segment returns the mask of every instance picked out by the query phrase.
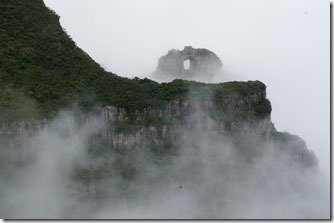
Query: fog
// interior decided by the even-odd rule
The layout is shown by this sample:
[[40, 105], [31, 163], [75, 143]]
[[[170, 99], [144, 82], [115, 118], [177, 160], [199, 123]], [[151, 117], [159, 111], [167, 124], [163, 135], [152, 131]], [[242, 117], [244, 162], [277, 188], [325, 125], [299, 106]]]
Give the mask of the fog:
[[[61, 218], [76, 219], [195, 219], [295, 219], [318, 219], [329, 218], [329, 191], [325, 189], [327, 183], [324, 175], [315, 167], [305, 168], [290, 155], [288, 145], [281, 146], [270, 141], [263, 140], [254, 134], [242, 137], [245, 141], [210, 130], [205, 131], [199, 128], [192, 128], [183, 132], [175, 143], [178, 149], [173, 153], [162, 156], [146, 148], [134, 149], [121, 154], [113, 153], [110, 146], [99, 153], [103, 147], [100, 141], [92, 141], [99, 133], [104, 131], [105, 123], [100, 116], [86, 115], [78, 111], [67, 110], [60, 113], [53, 121], [26, 137], [15, 153], [11, 153], [13, 148], [3, 143], [0, 144], [1, 157], [6, 157], [6, 162], [1, 165], [0, 186], [0, 217], [7, 219], [57, 219]], [[208, 118], [200, 108], [189, 117], [189, 123], [201, 122]], [[93, 180], [81, 176], [86, 168], [94, 173]]]
[[[83, 114], [75, 109], [64, 110], [47, 125], [23, 137], [14, 151], [5, 138], [0, 138], [0, 155], [4, 160], [0, 166], [0, 217], [13, 219], [30, 218], [116, 219], [120, 218], [217, 219], [249, 219], [253, 218], [278, 219], [310, 219], [329, 218], [330, 131], [329, 32], [329, 2], [316, 0], [275, 1], [267, 0], [238, 1], [162, 0], [123, 1], [103, 0], [97, 1], [80, 0], [44, 0], [47, 6], [56, 11], [64, 28], [76, 43], [104, 68], [121, 76], [153, 78], [152, 73], [156, 68], [159, 57], [166, 54], [171, 49], [181, 49], [185, 46], [210, 49], [224, 62], [222, 72], [204, 82], [221, 82], [235, 80], [259, 80], [267, 84], [267, 96], [271, 102], [273, 110], [271, 118], [277, 130], [299, 135], [319, 159], [320, 170], [315, 167], [303, 168], [289, 153], [289, 145], [281, 145], [254, 135], [235, 137], [195, 128], [183, 132], [175, 143], [177, 149], [162, 156], [146, 147], [118, 152], [96, 139], [105, 131], [106, 123], [97, 116]], [[209, 119], [204, 111], [198, 110], [188, 119], [199, 121]]]
[[61, 17], [60, 22], [77, 44], [106, 69], [122, 76], [132, 77], [136, 76], [140, 77], [149, 76], [156, 67], [159, 57], [166, 54], [169, 49], [180, 49], [191, 44], [194, 48], [206, 48], [216, 53], [223, 60], [225, 74], [235, 80], [260, 80], [267, 85], [267, 93], [273, 107], [272, 119], [277, 129], [299, 135], [306, 140], [308, 147], [314, 151], [320, 160], [320, 166], [329, 179], [330, 123], [330, 103], [329, 42], [329, 1], [320, 0], [287, 0], [279, 1], [263, 0], [241, 1], [194, 1], [187, 0], [179, 1], [149, 0], [137, 1], [129, 0], [123, 1], [101, 0], [97, 2], [86, 0], [45, 0], [46, 5], [56, 11]]

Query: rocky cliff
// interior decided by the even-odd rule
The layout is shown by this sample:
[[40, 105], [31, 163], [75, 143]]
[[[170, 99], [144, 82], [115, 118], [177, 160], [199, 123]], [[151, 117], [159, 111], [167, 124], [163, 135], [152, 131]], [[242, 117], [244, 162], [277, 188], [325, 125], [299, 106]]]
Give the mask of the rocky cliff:
[[[91, 218], [187, 218], [229, 218], [310, 218], [327, 216], [327, 191], [319, 176], [318, 161], [312, 151], [308, 150], [304, 141], [297, 136], [276, 131], [271, 119], [271, 105], [266, 96], [266, 86], [259, 81], [215, 83], [207, 84], [191, 81], [199, 76], [207, 78], [222, 67], [220, 59], [210, 50], [185, 47], [182, 51], [173, 50], [159, 60], [157, 71], [178, 79], [163, 84], [147, 79], [128, 79], [105, 71], [73, 42], [60, 26], [59, 17], [45, 6], [42, 0], [13, 0], [0, 2], [0, 217], [18, 219], [72, 218], [76, 219]], [[190, 63], [188, 68], [183, 64], [186, 59]]]
[[[246, 94], [227, 93], [218, 97], [200, 97], [193, 95], [178, 99], [172, 101], [161, 108], [157, 108], [149, 107], [142, 110], [130, 111], [116, 106], [110, 105], [95, 109], [87, 115], [78, 114], [71, 130], [66, 129], [66, 131], [74, 131], [81, 128], [81, 126], [93, 119], [101, 120], [102, 126], [100, 130], [90, 138], [90, 143], [94, 144], [99, 143], [106, 145], [111, 149], [118, 150], [128, 150], [139, 149], [145, 147], [149, 147], [161, 152], [167, 152], [171, 147], [175, 146], [184, 133], [191, 132], [194, 130], [201, 132], [211, 132], [232, 138], [242, 139], [246, 141], [250, 139], [260, 138], [266, 141], [272, 141], [279, 142], [296, 158], [295, 161], [306, 166], [315, 166], [319, 163], [313, 153], [306, 148], [305, 142], [297, 137], [288, 137], [280, 138], [276, 135], [283, 135], [275, 130], [270, 118], [271, 107], [269, 102], [266, 98], [266, 93], [264, 88], [259, 88], [259, 90]], [[57, 118], [53, 120], [47, 119], [7, 122], [0, 123], [0, 137], [11, 149], [18, 150], [23, 147], [30, 137], [37, 132], [50, 127], [58, 129], [62, 129], [68, 125], [67, 120]], [[263, 85], [262, 82], [247, 82], [244, 85]], [[241, 81], [239, 84], [243, 85]]]

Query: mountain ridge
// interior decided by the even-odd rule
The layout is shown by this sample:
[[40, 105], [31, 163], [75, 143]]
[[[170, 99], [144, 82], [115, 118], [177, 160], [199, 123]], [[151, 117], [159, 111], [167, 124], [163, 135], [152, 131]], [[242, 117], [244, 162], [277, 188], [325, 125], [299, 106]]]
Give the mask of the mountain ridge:
[[[59, 23], [59, 16], [53, 11], [47, 8], [42, 0], [36, 0], [26, 1], [14, 0], [0, 2], [1, 15], [0, 38], [5, 41], [0, 41], [0, 61], [2, 65], [0, 71], [0, 96], [3, 100], [0, 104], [2, 111], [0, 121], [7, 122], [23, 121], [30, 123], [37, 119], [51, 118], [56, 115], [58, 111], [70, 107], [74, 104], [83, 111], [91, 112], [98, 106], [107, 111], [111, 108], [118, 108], [112, 113], [115, 117], [114, 130], [121, 131], [136, 131], [143, 127], [160, 126], [164, 123], [172, 123], [181, 117], [160, 114], [174, 114], [167, 109], [183, 109], [183, 102], [199, 104], [203, 107], [208, 106], [204, 110], [205, 115], [217, 123], [223, 123], [224, 128], [233, 129], [233, 125], [238, 126], [242, 123], [259, 122], [263, 120], [270, 120], [271, 108], [270, 102], [266, 97], [266, 85], [259, 81], [232, 82], [209, 84], [177, 79], [167, 83], [158, 83], [152, 80], [135, 78], [131, 79], [120, 77], [110, 72], [105, 71], [81, 49], [77, 47], [75, 43], [66, 33]], [[270, 132], [265, 134], [269, 137], [279, 134], [273, 126]], [[174, 108], [175, 102], [180, 108]], [[188, 111], [188, 116], [192, 113]]]
[[[209, 84], [177, 79], [167, 83], [161, 83], [145, 78], [125, 78], [104, 70], [69, 37], [60, 25], [58, 16], [40, 0], [8, 0], [0, 2], [0, 54], [0, 154], [4, 161], [0, 163], [0, 216], [6, 218], [118, 218], [126, 218], [135, 206], [134, 216], [141, 218], [160, 218], [165, 214], [149, 210], [157, 206], [164, 210], [174, 210], [171, 204], [183, 203], [175, 211], [173, 217], [188, 218], [244, 218], [251, 217], [272, 218], [286, 212], [288, 216], [299, 217], [310, 216], [298, 202], [294, 204], [292, 211], [288, 211], [285, 207], [278, 209], [271, 205], [291, 204], [291, 198], [307, 198], [307, 210], [312, 210], [318, 194], [313, 197], [313, 189], [319, 186], [312, 183], [318, 176], [318, 159], [301, 138], [284, 132], [278, 132], [271, 120], [272, 108], [266, 94], [266, 85], [260, 81], [232, 82]], [[246, 205], [254, 202], [259, 204], [260, 210]], [[316, 210], [314, 216], [321, 216], [325, 210]], [[125, 212], [119, 212], [119, 206], [127, 207]], [[143, 215], [136, 213], [144, 207]], [[259, 213], [266, 206], [270, 207], [266, 211]], [[36, 202], [36, 193], [42, 201]], [[160, 205], [167, 200], [168, 206]]]
[[[163, 105], [178, 97], [186, 94], [189, 90], [189, 85], [198, 85], [194, 82], [176, 80], [172, 82], [159, 84], [153, 80], [135, 78], [131, 80], [106, 71], [79, 48], [60, 26], [59, 17], [51, 10], [46, 7], [42, 0], [28, 1], [12, 0], [14, 1], [2, 1], [0, 5], [1, 13], [0, 18], [2, 22], [0, 26], [0, 61], [1, 65], [0, 74], [0, 95], [12, 102], [11, 95], [5, 90], [9, 88], [16, 93], [22, 94], [37, 102], [37, 109], [42, 115], [53, 113], [62, 108], [76, 103], [85, 108], [91, 107], [97, 102], [103, 106], [110, 104], [130, 110], [142, 109], [148, 107]], [[242, 89], [242, 83], [235, 82], [236, 89]], [[226, 88], [233, 90], [233, 86], [231, 82]], [[213, 88], [219, 88], [220, 84], [215, 84]]]

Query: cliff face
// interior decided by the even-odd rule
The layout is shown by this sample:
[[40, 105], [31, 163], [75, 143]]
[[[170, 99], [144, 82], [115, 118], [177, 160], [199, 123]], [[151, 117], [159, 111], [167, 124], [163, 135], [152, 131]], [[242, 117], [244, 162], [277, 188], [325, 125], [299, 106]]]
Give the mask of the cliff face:
[[257, 138], [267, 141], [280, 142], [282, 148], [289, 152], [296, 162], [304, 166], [317, 166], [318, 162], [313, 153], [307, 149], [304, 141], [297, 137], [285, 137], [284, 140], [275, 136], [278, 134], [285, 134], [276, 132], [270, 118], [270, 112], [259, 117], [254, 114], [261, 105], [267, 100], [264, 89], [257, 92], [243, 96], [235, 94], [222, 96], [214, 101], [206, 99], [202, 99], [194, 97], [188, 97], [172, 101], [162, 108], [146, 108], [140, 111], [131, 112], [123, 108], [111, 105], [96, 109], [88, 115], [78, 115], [74, 124], [74, 129], [70, 130], [66, 129], [67, 121], [60, 118], [52, 121], [45, 119], [12, 122], [8, 123], [0, 123], [0, 137], [11, 149], [18, 150], [23, 147], [30, 137], [37, 132], [47, 128], [61, 129], [65, 127], [66, 131], [75, 131], [83, 125], [93, 119], [97, 119], [102, 123], [98, 132], [88, 140], [92, 144], [101, 143], [115, 150], [131, 150], [149, 147], [161, 152], [165, 152], [175, 145], [185, 133], [198, 132], [218, 134], [240, 140], [245, 140]]
[[[217, 113], [215, 110], [220, 107], [235, 110], [242, 106], [253, 107], [266, 97], [264, 91], [257, 94], [249, 95], [242, 98], [224, 97], [216, 104], [208, 100], [199, 100], [188, 98], [172, 101], [162, 108], [146, 108], [141, 111], [137, 111], [130, 113], [125, 109], [114, 106], [107, 106], [97, 109], [91, 113], [91, 116], [100, 120], [106, 124], [105, 132], [100, 136], [102, 141], [106, 142], [116, 149], [129, 149], [144, 145], [150, 145], [158, 148], [162, 150], [169, 144], [175, 142], [178, 136], [184, 131], [188, 131], [194, 128], [204, 130], [202, 131], [211, 130], [224, 134], [256, 135], [258, 136], [263, 135], [268, 136], [275, 130], [270, 119], [270, 115], [258, 120], [248, 117], [244, 120], [215, 120], [212, 116]], [[42, 129], [51, 125], [49, 119], [41, 119], [39, 120], [34, 120], [7, 122], [0, 123], [0, 134], [6, 138], [14, 137], [17, 145], [23, 142], [25, 137], [29, 136]], [[52, 123], [56, 128], [60, 128], [66, 124], [61, 119]], [[88, 120], [79, 118], [79, 124]]]
[[[160, 83], [147, 79], [127, 79], [105, 71], [73, 42], [60, 26], [59, 17], [45, 6], [42, 0], [0, 0], [0, 208], [0, 217], [5, 219], [88, 218], [185, 218], [225, 218], [305, 218], [316, 216], [328, 216], [314, 210], [314, 204], [323, 203], [323, 183], [316, 182], [318, 160], [299, 137], [276, 131], [270, 117], [271, 105], [266, 96], [266, 86], [258, 81], [206, 84], [178, 79], [167, 83]], [[207, 78], [221, 70], [222, 62], [212, 51], [187, 47], [181, 51], [171, 51], [160, 59], [157, 70], [174, 78], [197, 80], [201, 77]], [[189, 60], [189, 70], [184, 67], [184, 60]], [[74, 109], [62, 110], [73, 105]]]

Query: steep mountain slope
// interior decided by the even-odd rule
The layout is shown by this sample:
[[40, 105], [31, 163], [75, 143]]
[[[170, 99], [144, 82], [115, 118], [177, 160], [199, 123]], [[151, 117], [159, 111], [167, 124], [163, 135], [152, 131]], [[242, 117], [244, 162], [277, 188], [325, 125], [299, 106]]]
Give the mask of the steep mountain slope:
[[[59, 17], [45, 6], [42, 0], [2, 0], [0, 6], [0, 152], [3, 161], [0, 165], [0, 218], [127, 218], [127, 214], [132, 213], [129, 217], [150, 218], [266, 218], [279, 217], [282, 212], [285, 218], [322, 217], [327, 209], [313, 210], [312, 204], [324, 198], [317, 185], [312, 183], [318, 176], [318, 161], [313, 152], [308, 150], [304, 141], [296, 136], [276, 131], [270, 119], [271, 105], [266, 96], [266, 86], [259, 81], [231, 82], [216, 84], [204, 84], [191, 81], [179, 80], [161, 84], [148, 79], [127, 79], [105, 71], [74, 43], [59, 24]], [[291, 197], [298, 200], [289, 212], [283, 204], [292, 202]], [[248, 208], [244, 203], [257, 202], [257, 208]], [[172, 216], [167, 216], [160, 210], [171, 210]], [[142, 210], [147, 205], [153, 210]], [[162, 204], [165, 199], [168, 204]]]
[[[46, 8], [42, 0], [27, 1], [15, 0], [13, 1], [0, 1], [0, 8], [1, 12], [0, 17], [0, 61], [1, 65], [0, 74], [0, 82], [3, 89], [7, 87], [20, 91], [29, 96], [37, 101], [42, 113], [52, 112], [61, 107], [69, 105], [75, 101], [85, 105], [97, 100], [103, 104], [113, 104], [130, 109], [139, 108], [153, 103], [148, 101], [160, 96], [155, 96], [154, 92], [149, 92], [144, 81], [132, 81], [128, 79], [119, 77], [111, 73], [106, 72], [84, 52], [79, 48], [75, 44], [59, 25], [59, 17], [54, 13]], [[155, 83], [151, 81], [148, 83], [155, 88], [164, 88]], [[164, 95], [157, 99], [163, 99]]]
[[[44, 114], [56, 111], [60, 108], [70, 105], [75, 102], [85, 107], [89, 107], [98, 102], [103, 105], [115, 105], [130, 110], [139, 110], [151, 106], [161, 106], [174, 99], [187, 93], [191, 84], [198, 84], [181, 81], [176, 81], [172, 83], [162, 84], [146, 79], [142, 80], [138, 79], [132, 80], [120, 77], [112, 73], [106, 72], [84, 52], [79, 48], [75, 44], [62, 28], [59, 23], [59, 17], [45, 6], [42, 0], [26, 0], [0, 1], [0, 64], [1, 97], [8, 100], [7, 104], [10, 104], [11, 98], [17, 96], [9, 93], [14, 91], [26, 95], [37, 102], [39, 111]], [[242, 83], [235, 83], [236, 91], [242, 87]], [[234, 86], [231, 82], [226, 88], [233, 91]], [[221, 86], [215, 85], [213, 89]], [[8, 87], [11, 91], [5, 91]], [[246, 85], [244, 90], [249, 89]]]

